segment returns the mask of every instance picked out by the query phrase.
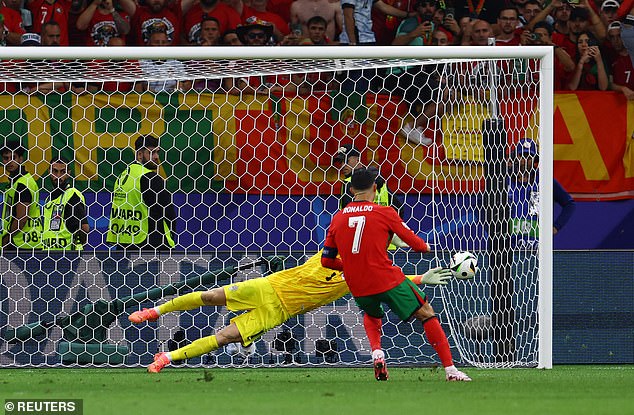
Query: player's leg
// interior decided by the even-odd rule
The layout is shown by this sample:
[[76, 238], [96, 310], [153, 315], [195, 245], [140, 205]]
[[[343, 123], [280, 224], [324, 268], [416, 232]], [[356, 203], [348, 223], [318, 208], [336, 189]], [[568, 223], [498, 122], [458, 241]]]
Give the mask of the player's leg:
[[422, 322], [426, 337], [436, 352], [437, 352], [446, 373], [446, 379], [449, 381], [470, 381], [471, 379], [464, 373], [460, 371], [454, 366], [449, 344], [445, 333], [430, 303], [426, 301], [413, 315]]
[[383, 293], [384, 300], [390, 307], [402, 320], [406, 321], [413, 317], [419, 319], [423, 324], [424, 330], [428, 340], [438, 354], [442, 364], [445, 369], [447, 380], [457, 380], [466, 381], [471, 380], [468, 376], [461, 372], [454, 366], [448, 341], [446, 336], [437, 318], [431, 305], [427, 302], [425, 293], [415, 284], [410, 279], [405, 279], [405, 281], [387, 292]]
[[[290, 318], [289, 314], [285, 311], [277, 294], [266, 278], [256, 278], [205, 292], [202, 298], [204, 305], [226, 305], [229, 310], [233, 311], [250, 310], [231, 319], [230, 325], [220, 330], [214, 335], [196, 340], [190, 344], [168, 353], [160, 353], [155, 356], [155, 360], [148, 368], [149, 372], [156, 373], [172, 361], [197, 357], [215, 350], [230, 343], [241, 342], [244, 346], [248, 346], [268, 330], [279, 325]], [[222, 289], [222, 293], [217, 292]]]
[[389, 376], [384, 353], [381, 347], [382, 323], [382, 318], [384, 315], [384, 311], [381, 305], [381, 301], [379, 296], [356, 297], [355, 299], [358, 305], [364, 312], [364, 329], [369, 340], [372, 353], [374, 371], [376, 380], [383, 381], [388, 380]]
[[235, 342], [242, 342], [242, 337], [236, 323], [232, 323], [228, 326], [223, 328], [213, 335], [198, 339], [187, 345], [170, 352], [158, 353], [154, 358], [154, 362], [148, 366], [148, 372], [153, 373], [158, 373], [171, 362], [198, 357], [214, 351], [227, 344]]
[[175, 311], [186, 311], [198, 308], [204, 305], [211, 306], [222, 306], [226, 304], [226, 298], [223, 286], [206, 291], [198, 291], [179, 296], [167, 302], [153, 308], [137, 311], [131, 314], [128, 318], [131, 322], [138, 324], [147, 321], [156, 321], [160, 315]]

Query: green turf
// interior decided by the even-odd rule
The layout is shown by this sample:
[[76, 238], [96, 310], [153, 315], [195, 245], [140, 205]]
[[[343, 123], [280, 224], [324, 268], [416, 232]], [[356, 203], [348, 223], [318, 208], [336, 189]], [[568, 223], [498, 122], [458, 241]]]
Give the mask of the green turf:
[[375, 382], [371, 369], [315, 368], [304, 369], [288, 368], [264, 369], [166, 369], [159, 375], [150, 375], [139, 369], [0, 369], [0, 398], [83, 398], [85, 415], [102, 414], [185, 414], [260, 415], [277, 414], [388, 415], [431, 414], [534, 414], [538, 415], [563, 414], [634, 414], [634, 366], [557, 366], [551, 370], [525, 369], [503, 369], [497, 370], [465, 369], [474, 380], [469, 383], [446, 383], [443, 370], [426, 368], [390, 368], [390, 381]]

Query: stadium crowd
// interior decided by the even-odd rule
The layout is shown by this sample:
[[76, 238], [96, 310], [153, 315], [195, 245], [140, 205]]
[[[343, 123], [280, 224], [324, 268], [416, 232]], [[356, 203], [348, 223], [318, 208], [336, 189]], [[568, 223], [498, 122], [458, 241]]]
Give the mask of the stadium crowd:
[[[0, 21], [4, 27], [0, 39], [0, 44], [32, 46], [126, 46], [213, 46], [360, 45], [431, 46], [505, 46], [544, 45], [553, 47], [555, 56], [555, 90], [612, 90], [623, 94], [627, 100], [634, 100], [634, 0], [378, 0], [371, 2], [356, 0], [1, 0]], [[432, 92], [447, 84], [447, 79], [441, 80], [438, 69], [425, 67], [414, 73], [406, 68], [391, 68], [387, 71], [352, 71], [346, 81], [339, 83], [335, 74], [326, 72], [276, 76], [153, 82], [37, 83], [0, 83], [0, 92], [63, 92], [71, 89], [75, 92], [169, 92], [190, 90], [236, 94], [302, 94], [340, 89], [400, 95], [409, 104], [414, 123], [404, 122], [401, 132], [411, 143], [428, 145], [434, 141], [424, 133], [432, 116], [444, 114], [443, 100], [432, 100]], [[534, 64], [521, 65], [516, 62], [500, 69], [509, 76], [499, 82], [530, 93], [531, 83], [538, 73]], [[148, 61], [134, 62], [149, 79], [167, 70], [172, 73], [182, 72], [185, 63], [175, 60], [157, 62]]]
[[353, 0], [2, 0], [0, 45], [93, 46], [262, 45], [471, 45], [476, 46], [494, 43], [501, 46], [548, 45], [555, 47], [557, 64], [556, 75], [556, 90], [614, 90], [622, 92], [629, 99], [634, 99], [634, 84], [630, 54], [634, 47], [634, 0], [481, 0], [380, 0], [373, 2]]

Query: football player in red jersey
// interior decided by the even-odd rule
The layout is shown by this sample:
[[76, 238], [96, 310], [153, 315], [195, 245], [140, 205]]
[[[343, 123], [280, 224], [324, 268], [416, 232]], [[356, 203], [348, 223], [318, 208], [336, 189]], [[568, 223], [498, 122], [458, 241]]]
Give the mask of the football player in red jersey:
[[446, 380], [451, 381], [471, 381], [469, 377], [454, 366], [448, 341], [446, 336], [431, 305], [427, 302], [425, 293], [409, 280], [405, 276], [401, 269], [393, 265], [387, 254], [387, 247], [395, 233], [416, 252], [429, 252], [431, 247], [407, 226], [392, 207], [378, 205], [373, 202], [377, 188], [375, 181], [379, 171], [374, 168], [360, 168], [353, 173], [351, 183], [354, 199], [333, 217], [327, 235], [321, 261], [323, 266], [344, 272], [346, 282], [359, 307], [364, 311], [364, 327], [369, 339], [373, 353], [375, 376], [377, 380], [388, 380], [384, 354], [381, 348], [381, 330], [384, 311], [381, 303], [386, 303], [404, 322], [414, 316], [422, 322], [426, 336], [438, 354], [446, 372]]

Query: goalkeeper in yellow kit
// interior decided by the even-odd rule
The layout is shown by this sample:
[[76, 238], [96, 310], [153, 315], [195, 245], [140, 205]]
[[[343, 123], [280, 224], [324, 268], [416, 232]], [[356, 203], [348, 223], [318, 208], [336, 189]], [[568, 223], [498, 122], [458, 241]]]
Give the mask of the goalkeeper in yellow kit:
[[[204, 306], [225, 306], [231, 311], [247, 311], [231, 319], [230, 324], [213, 335], [198, 339], [187, 345], [167, 353], [162, 352], [155, 355], [154, 360], [148, 367], [148, 372], [157, 373], [171, 362], [201, 356], [230, 343], [240, 342], [244, 346], [248, 346], [269, 330], [280, 325], [291, 318], [335, 301], [349, 292], [348, 288], [341, 272], [321, 267], [321, 250], [301, 265], [293, 268], [276, 272], [266, 277], [253, 279], [208, 290], [194, 292], [177, 297], [156, 307], [134, 312], [129, 317], [130, 321], [137, 324], [146, 321], [156, 321], [160, 315], [171, 312], [189, 310]], [[417, 284], [446, 285], [452, 274], [449, 269], [433, 268], [422, 275], [407, 277]]]

